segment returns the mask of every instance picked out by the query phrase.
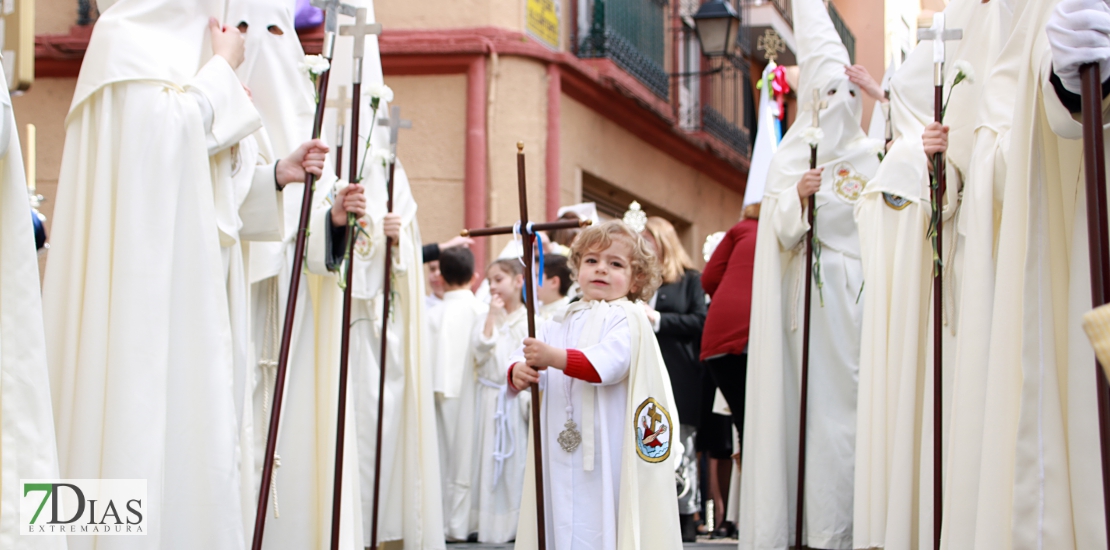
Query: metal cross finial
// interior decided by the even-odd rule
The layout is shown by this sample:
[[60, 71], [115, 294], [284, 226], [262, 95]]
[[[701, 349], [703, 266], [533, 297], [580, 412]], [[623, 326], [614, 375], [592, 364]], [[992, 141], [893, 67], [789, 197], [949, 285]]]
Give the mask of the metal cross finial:
[[945, 41], [962, 39], [962, 29], [945, 29], [945, 17], [943, 12], [934, 15], [933, 23], [931, 27], [927, 29], [918, 29], [918, 41], [933, 40], [933, 46], [934, 78], [934, 85], [938, 86], [943, 85], [943, 72], [942, 68], [946, 56]]
[[764, 51], [764, 56], [768, 61], [775, 62], [779, 54], [785, 51], [785, 43], [777, 32], [773, 29], [769, 28], [765, 30], [763, 35], [758, 38], [757, 43], [757, 50]]
[[315, 7], [324, 11], [324, 26], [325, 36], [322, 54], [326, 58], [331, 59], [334, 51], [334, 45], [335, 35], [338, 25], [338, 14], [353, 16], [356, 14], [356, 9], [352, 6], [348, 4], [344, 4], [341, 0], [311, 0], [311, 4]]
[[827, 100], [820, 100], [820, 91], [817, 89], [812, 89], [812, 102], [808, 105], [812, 111], [812, 122], [811, 126], [816, 128], [820, 126], [820, 112], [828, 107]]
[[382, 26], [378, 23], [367, 23], [367, 16], [368, 12], [366, 8], [357, 8], [355, 15], [355, 20], [354, 24], [341, 26], [338, 33], [342, 36], [352, 36], [354, 40], [353, 56], [357, 59], [363, 58], [365, 51], [365, 38], [369, 35], [380, 35], [382, 31]]
[[390, 150], [392, 158], [396, 158], [399, 129], [411, 129], [412, 125], [411, 121], [401, 119], [400, 114], [400, 107], [392, 105], [389, 118], [379, 118], [378, 124], [382, 126], [388, 126], [390, 129]]
[[352, 105], [352, 101], [348, 94], [346, 86], [342, 85], [338, 87], [338, 98], [326, 100], [326, 108], [333, 108], [337, 110], [337, 137], [336, 146], [342, 148], [344, 144], [345, 127], [347, 120], [347, 114]]

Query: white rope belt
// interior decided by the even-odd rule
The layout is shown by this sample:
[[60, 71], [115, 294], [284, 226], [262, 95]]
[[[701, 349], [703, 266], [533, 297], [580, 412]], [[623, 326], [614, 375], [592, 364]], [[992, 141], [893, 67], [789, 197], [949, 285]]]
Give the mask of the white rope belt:
[[493, 486], [497, 485], [503, 472], [505, 461], [515, 453], [515, 435], [512, 423], [510, 419], [508, 392], [508, 384], [498, 384], [478, 376], [478, 382], [487, 387], [498, 391], [498, 395], [494, 418], [494, 442], [493, 446], [494, 470]]

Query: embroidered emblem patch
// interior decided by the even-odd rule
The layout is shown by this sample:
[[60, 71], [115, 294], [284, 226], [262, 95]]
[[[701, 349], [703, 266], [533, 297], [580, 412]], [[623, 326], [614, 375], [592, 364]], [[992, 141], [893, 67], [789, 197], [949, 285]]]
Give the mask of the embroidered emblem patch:
[[661, 463], [669, 457], [671, 446], [672, 421], [668, 411], [659, 405], [654, 398], [648, 398], [637, 408], [634, 418], [637, 452], [641, 459], [650, 463]]
[[911, 202], [910, 200], [903, 197], [884, 192], [883, 194], [884, 202], [893, 209], [898, 210], [904, 210]]
[[847, 163], [840, 163], [834, 169], [834, 190], [840, 197], [849, 202], [857, 202], [867, 182], [859, 174], [855, 172], [851, 165]]
[[354, 250], [356, 254], [359, 258], [365, 259], [370, 256], [371, 248], [371, 244], [367, 236], [368, 230], [368, 221], [364, 218], [360, 218], [357, 223], [362, 230], [358, 234], [356, 238]]

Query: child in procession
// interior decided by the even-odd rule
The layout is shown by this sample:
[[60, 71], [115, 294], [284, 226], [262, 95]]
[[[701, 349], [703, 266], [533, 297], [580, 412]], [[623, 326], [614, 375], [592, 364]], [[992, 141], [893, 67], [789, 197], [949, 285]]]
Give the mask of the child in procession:
[[[539, 430], [543, 443], [545, 529], [548, 547], [572, 549], [672, 549], [682, 547], [673, 479], [678, 452], [672, 452], [671, 441], [677, 441], [679, 424], [668, 377], [650, 323], [638, 302], [651, 295], [660, 282], [660, 267], [641, 236], [620, 221], [614, 221], [585, 229], [573, 244], [569, 264], [582, 292], [582, 300], [571, 305], [562, 321], [544, 323], [536, 338], [527, 338], [506, 364], [514, 393], [536, 383], [543, 395]], [[533, 446], [528, 444], [529, 458], [517, 537], [517, 548], [534, 548], [537, 542]]]
[[527, 314], [522, 298], [524, 279], [523, 262], [518, 258], [504, 258], [492, 262], [486, 271], [491, 297], [488, 314], [478, 322], [471, 349], [475, 376], [473, 398], [475, 420], [473, 440], [477, 446], [471, 486], [471, 517], [478, 519], [471, 529], [477, 532], [479, 542], [501, 544], [515, 538], [523, 482], [525, 451], [528, 423], [528, 402], [520, 403], [507, 399], [507, 379], [504, 367], [509, 357], [527, 335]]

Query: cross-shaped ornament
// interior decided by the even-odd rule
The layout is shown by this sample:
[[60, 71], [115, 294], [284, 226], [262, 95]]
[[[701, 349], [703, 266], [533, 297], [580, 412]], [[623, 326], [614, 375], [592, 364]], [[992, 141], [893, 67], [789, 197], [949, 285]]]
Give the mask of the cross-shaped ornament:
[[401, 119], [399, 106], [391, 106], [390, 115], [388, 118], [379, 118], [378, 125], [390, 127], [390, 145], [391, 163], [395, 161], [397, 150], [397, 145], [400, 129], [411, 129], [413, 126], [410, 120]]
[[335, 38], [338, 26], [338, 14], [353, 16], [356, 14], [356, 8], [348, 4], [344, 4], [341, 0], [311, 0], [311, 5], [324, 11], [324, 26], [325, 36], [322, 51], [322, 55], [328, 59], [333, 58]]
[[930, 28], [918, 30], [918, 41], [933, 40], [934, 85], [943, 86], [943, 66], [946, 55], [946, 41], [962, 39], [962, 29], [946, 29], [944, 12], [934, 14], [933, 24]]
[[757, 50], [764, 51], [764, 55], [765, 59], [771, 62], [775, 62], [780, 53], [785, 52], [785, 43], [774, 29], [769, 28], [765, 30], [763, 35], [758, 38], [757, 43]]
[[[338, 97], [327, 100], [326, 107], [337, 109], [337, 149], [341, 150], [344, 145], [344, 138], [345, 128], [347, 121], [347, 114], [352, 105], [352, 101], [344, 84], [338, 87]], [[337, 153], [337, 159], [342, 159], [342, 153]], [[337, 166], [341, 166], [341, 162], [337, 162]]]
[[365, 44], [367, 35], [380, 35], [382, 31], [382, 26], [378, 23], [367, 23], [368, 10], [365, 8], [358, 8], [354, 14], [355, 20], [354, 24], [341, 26], [338, 33], [342, 36], [350, 36], [354, 38], [354, 43], [352, 53], [354, 61], [353, 68], [354, 72], [353, 77], [355, 83], [360, 83], [362, 76], [362, 65], [365, 54]]
[[820, 96], [820, 90], [816, 89], [812, 89], [812, 100], [808, 106], [812, 112], [812, 121], [811, 126], [817, 129], [820, 125], [820, 111], [828, 108], [828, 104], [827, 100], [822, 100]]

